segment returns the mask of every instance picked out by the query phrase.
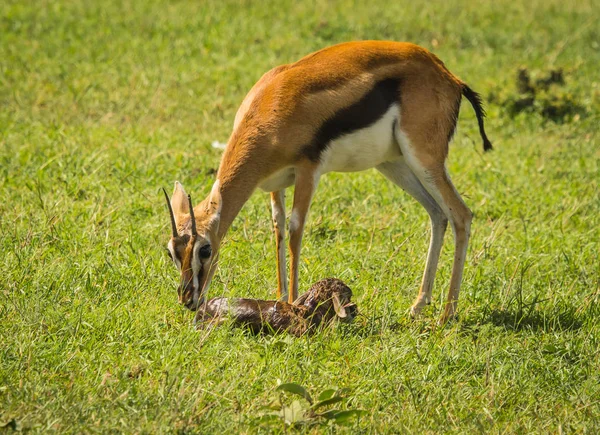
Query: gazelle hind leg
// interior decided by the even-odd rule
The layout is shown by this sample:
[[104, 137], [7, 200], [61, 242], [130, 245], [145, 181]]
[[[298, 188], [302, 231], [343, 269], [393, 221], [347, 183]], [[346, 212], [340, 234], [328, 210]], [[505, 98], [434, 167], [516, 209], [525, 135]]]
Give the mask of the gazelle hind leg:
[[308, 164], [307, 165], [296, 168], [296, 175], [293, 206], [289, 226], [290, 240], [289, 238], [290, 261], [290, 267], [289, 288], [288, 301], [291, 305], [298, 297], [298, 274], [300, 254], [304, 228], [310, 205], [312, 198], [317, 186], [319, 177], [319, 173], [316, 165]]
[[425, 305], [430, 303], [432, 298], [432, 291], [445, 232], [448, 222], [446, 216], [435, 200], [431, 196], [423, 186], [416, 176], [403, 159], [398, 161], [385, 163], [376, 167], [384, 176], [404, 190], [418, 201], [425, 209], [430, 216], [431, 226], [431, 236], [424, 273], [418, 295], [411, 308], [410, 313], [412, 317], [418, 316]]
[[[456, 312], [470, 233], [470, 227], [472, 219], [472, 213], [466, 205], [453, 185], [446, 170], [445, 161], [438, 161], [427, 154], [419, 156], [414, 150], [417, 144], [412, 144], [404, 137], [400, 144], [404, 156], [408, 165], [431, 196], [435, 200], [446, 215], [453, 229], [455, 245], [453, 265], [448, 294], [443, 313], [439, 323], [444, 323], [454, 316]], [[419, 151], [429, 149], [424, 146]]]
[[288, 301], [288, 292], [286, 272], [285, 233], [285, 225], [286, 221], [285, 210], [285, 189], [274, 192], [271, 192], [271, 201], [273, 225], [275, 234], [276, 249], [277, 255], [277, 281], [278, 285], [277, 290], [277, 299]]

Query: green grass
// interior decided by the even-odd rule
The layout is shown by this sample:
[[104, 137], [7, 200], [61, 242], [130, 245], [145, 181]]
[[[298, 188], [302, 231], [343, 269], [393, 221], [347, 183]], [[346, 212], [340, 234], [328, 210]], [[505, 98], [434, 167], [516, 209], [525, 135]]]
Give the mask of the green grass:
[[[304, 432], [593, 433], [600, 432], [600, 130], [600, 54], [599, 9], [596, 1], [521, 0], [478, 2], [330, 1], [89, 2], [76, 0], [53, 2], [3, 1], [0, 10], [0, 424], [41, 432], [148, 432], [247, 433], [285, 431], [283, 424], [259, 422], [279, 382], [301, 383], [315, 396], [327, 388], [349, 388], [347, 407], [368, 412], [348, 426], [299, 426]], [[176, 304], [177, 272], [163, 251], [168, 235], [168, 215], [159, 190], [180, 179], [197, 200], [208, 193], [220, 155], [209, 143], [228, 138], [237, 104], [265, 70], [327, 45], [353, 39], [411, 40], [435, 51], [450, 69], [489, 100], [487, 130], [497, 150], [483, 155], [472, 110], [465, 104], [447, 165], [456, 185], [475, 215], [457, 321], [433, 330], [449, 280], [453, 242], [448, 231], [437, 278], [434, 303], [421, 320], [412, 323], [406, 313], [418, 289], [428, 242], [428, 217], [417, 203], [374, 172], [329, 175], [322, 180], [313, 204], [302, 256], [301, 287], [327, 276], [341, 277], [353, 288], [362, 315], [352, 326], [323, 331], [312, 338], [258, 337], [224, 327], [207, 334], [192, 329], [192, 315]], [[211, 289], [212, 294], [272, 298], [276, 284], [274, 246], [267, 195], [256, 193], [238, 216], [221, 251], [221, 266]], [[522, 66], [537, 74], [563, 67], [567, 81], [561, 91], [578, 103], [578, 112], [555, 123], [534, 110], [511, 117], [503, 102], [517, 94], [515, 76]]]

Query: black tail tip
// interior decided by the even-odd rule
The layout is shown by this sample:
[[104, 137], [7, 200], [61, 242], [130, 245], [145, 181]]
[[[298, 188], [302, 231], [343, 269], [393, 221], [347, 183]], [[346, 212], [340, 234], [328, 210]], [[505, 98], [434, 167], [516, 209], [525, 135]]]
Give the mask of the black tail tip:
[[493, 150], [493, 148], [492, 144], [487, 137], [483, 139], [483, 146], [484, 152], [489, 152], [487, 151]]

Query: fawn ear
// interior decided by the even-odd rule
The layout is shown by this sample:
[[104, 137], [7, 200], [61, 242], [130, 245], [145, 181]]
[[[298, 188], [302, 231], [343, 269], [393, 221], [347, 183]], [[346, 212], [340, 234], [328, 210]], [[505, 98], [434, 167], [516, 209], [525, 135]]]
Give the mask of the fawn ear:
[[185, 214], [189, 214], [189, 204], [188, 200], [187, 195], [182, 185], [177, 181], [175, 183], [173, 194], [171, 198], [171, 205], [176, 221], [179, 221], [181, 215]]
[[338, 295], [334, 293], [332, 297], [332, 299], [334, 307], [335, 312], [338, 317], [343, 318], [347, 317], [347, 314], [345, 308], [341, 303]]

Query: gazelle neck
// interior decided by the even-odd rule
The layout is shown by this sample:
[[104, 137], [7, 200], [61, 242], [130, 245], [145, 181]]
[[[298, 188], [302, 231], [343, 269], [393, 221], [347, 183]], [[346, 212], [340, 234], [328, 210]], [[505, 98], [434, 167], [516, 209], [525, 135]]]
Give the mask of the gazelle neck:
[[221, 196], [222, 206], [218, 234], [219, 241], [226, 233], [243, 206], [248, 200], [258, 185], [259, 181], [259, 173], [256, 169], [255, 164], [251, 159], [240, 159], [231, 164], [231, 157], [226, 149], [217, 175], [220, 185], [219, 189]]

